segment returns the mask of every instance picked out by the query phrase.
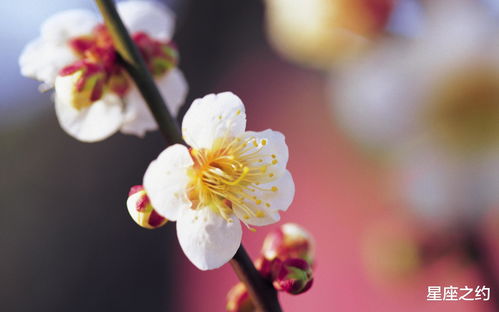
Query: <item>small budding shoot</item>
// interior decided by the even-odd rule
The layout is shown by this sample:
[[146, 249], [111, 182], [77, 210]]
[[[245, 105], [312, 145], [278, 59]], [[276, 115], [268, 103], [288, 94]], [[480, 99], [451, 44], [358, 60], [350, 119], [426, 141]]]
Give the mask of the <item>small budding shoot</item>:
[[142, 185], [137, 185], [132, 187], [131, 187], [128, 198], [127, 203], [128, 212], [134, 221], [140, 226], [144, 228], [151, 229], [155, 229], [160, 227], [166, 224], [168, 220], [157, 213], [152, 206], [148, 197]]
[[[298, 224], [288, 223], [283, 225], [279, 228], [267, 234], [262, 247], [261, 254], [253, 263], [263, 278], [269, 281], [277, 291], [286, 292], [293, 295], [304, 293], [312, 287], [313, 281], [313, 267], [315, 258], [314, 253], [314, 241], [312, 236]], [[227, 311], [236, 311], [241, 312], [252, 311], [256, 311], [254, 306], [245, 287], [241, 284], [238, 284], [229, 291], [227, 298]]]
[[252, 312], [256, 310], [256, 308], [252, 301], [246, 288], [243, 283], [238, 283], [231, 289], [227, 295], [227, 301], [226, 310], [230, 312]]

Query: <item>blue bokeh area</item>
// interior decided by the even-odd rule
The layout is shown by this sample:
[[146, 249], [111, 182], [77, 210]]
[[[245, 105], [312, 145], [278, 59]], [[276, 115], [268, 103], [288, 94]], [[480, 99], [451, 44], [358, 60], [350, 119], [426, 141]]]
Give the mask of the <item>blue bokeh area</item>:
[[4, 128], [11, 126], [16, 123], [26, 121], [40, 113], [53, 110], [50, 99], [50, 93], [41, 95], [38, 91], [38, 82], [21, 76], [18, 61], [19, 55], [27, 43], [39, 36], [40, 26], [47, 17], [64, 9], [79, 8], [84, 8], [96, 11], [95, 5], [90, 1], [75, 0], [71, 1], [56, 0], [52, 1], [35, 1], [21, 0], [19, 1], [0, 1], [0, 8], [1, 15], [0, 24], [0, 39], [3, 43], [1, 55], [3, 60], [0, 64], [0, 84], [2, 96], [0, 103], [0, 127]]

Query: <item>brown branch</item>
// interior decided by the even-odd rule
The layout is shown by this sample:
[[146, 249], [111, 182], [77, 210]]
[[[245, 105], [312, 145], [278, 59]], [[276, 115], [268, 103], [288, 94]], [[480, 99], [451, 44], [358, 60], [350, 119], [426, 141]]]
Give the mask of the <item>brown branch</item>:
[[243, 246], [241, 245], [231, 261], [230, 262], [239, 279], [244, 283], [258, 311], [271, 312], [282, 312], [278, 299], [276, 290], [273, 287], [267, 280], [263, 279], [259, 272], [256, 269]]
[[[151, 111], [159, 127], [161, 133], [170, 144], [179, 143], [184, 144], [180, 130], [175, 120], [168, 111], [166, 104], [159, 91], [139, 51], [135, 45], [124, 25], [118, 13], [112, 0], [95, 0], [113, 40], [114, 44], [125, 67], [137, 86]], [[243, 282], [248, 290], [251, 297], [258, 309], [265, 312], [277, 312], [281, 311], [276, 292], [274, 288], [257, 271], [242, 245], [241, 245], [234, 257], [230, 262], [239, 279]]]

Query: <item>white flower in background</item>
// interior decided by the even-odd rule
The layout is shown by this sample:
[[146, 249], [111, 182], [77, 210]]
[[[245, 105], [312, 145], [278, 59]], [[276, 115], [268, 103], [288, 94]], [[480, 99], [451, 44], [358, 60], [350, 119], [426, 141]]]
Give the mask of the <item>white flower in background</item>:
[[239, 220], [248, 226], [262, 226], [277, 222], [280, 218], [279, 211], [287, 210], [294, 196], [294, 182], [287, 168], [288, 150], [284, 137], [281, 133], [270, 130], [259, 132], [246, 131], [246, 118], [244, 105], [237, 96], [229, 92], [217, 94], [211, 94], [194, 101], [184, 117], [182, 125], [183, 137], [190, 148], [178, 144], [168, 147], [149, 166], [145, 174], [143, 183], [152, 204], [159, 214], [172, 221], [177, 221], [177, 233], [180, 244], [184, 252], [194, 265], [203, 270], [218, 268], [231, 259], [241, 243], [242, 231]]
[[335, 116], [348, 133], [365, 144], [384, 149], [389, 146], [397, 146], [409, 140], [423, 139], [448, 148], [451, 153], [477, 152], [499, 146], [499, 59], [499, 26], [475, 1], [455, 0], [431, 2], [421, 36], [413, 40], [399, 41], [387, 41], [356, 65], [348, 66], [341, 74], [333, 73], [331, 91]]
[[405, 189], [407, 197], [420, 214], [432, 219], [468, 216], [474, 213], [478, 216], [480, 211], [497, 200], [498, 171], [499, 162], [493, 160], [499, 158], [499, 25], [477, 1], [455, 0], [427, 2], [426, 14], [421, 35], [411, 40], [399, 41], [394, 40], [388, 41], [359, 63], [345, 69], [343, 73], [332, 77], [331, 91], [335, 117], [348, 134], [363, 144], [380, 151], [397, 156], [400, 169], [405, 178], [401, 186]]
[[[71, 10], [59, 13], [46, 20], [41, 28], [41, 36], [27, 45], [21, 55], [19, 61], [22, 75], [42, 81], [44, 90], [55, 86], [55, 101], [56, 113], [62, 128], [70, 135], [82, 141], [91, 142], [102, 140], [110, 136], [119, 130], [124, 133], [142, 136], [148, 131], [155, 130], [157, 126], [138, 90], [119, 63], [116, 52], [107, 29], [94, 13], [84, 10]], [[177, 53], [171, 40], [174, 28], [174, 15], [169, 9], [159, 3], [146, 1], [127, 1], [117, 3], [117, 9], [123, 21], [142, 54], [156, 82], [172, 113], [176, 114], [186, 97], [187, 85], [183, 75], [177, 67]]]
[[442, 225], [455, 224], [463, 224], [464, 220], [470, 224], [480, 220], [487, 211], [497, 206], [499, 199], [498, 187], [499, 183], [499, 158], [497, 153], [478, 159], [472, 162], [458, 158], [449, 157], [446, 153], [431, 146], [415, 146], [411, 149], [408, 149], [397, 165], [398, 186], [402, 192], [402, 198], [407, 202], [414, 213], [429, 222]]
[[383, 33], [394, 5], [395, 0], [281, 0], [266, 0], [266, 23], [270, 42], [282, 55], [291, 60], [306, 65], [325, 69], [329, 69], [332, 65], [357, 58], [361, 53], [365, 52], [372, 42]]

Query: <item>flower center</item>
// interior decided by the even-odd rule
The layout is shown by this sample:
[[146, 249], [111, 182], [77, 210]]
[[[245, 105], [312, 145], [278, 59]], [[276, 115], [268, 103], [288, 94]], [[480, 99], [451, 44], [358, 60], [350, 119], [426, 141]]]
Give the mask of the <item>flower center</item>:
[[466, 69], [452, 75], [441, 85], [436, 86], [436, 91], [433, 95], [431, 108], [428, 114], [431, 128], [436, 136], [445, 144], [452, 148], [465, 153], [481, 151], [499, 142], [499, 72], [480, 66]]
[[[106, 91], [112, 92], [123, 98], [130, 87], [130, 82], [122, 65], [119, 61], [117, 52], [113, 44], [112, 39], [104, 24], [97, 25], [92, 33], [71, 39], [68, 44], [76, 55], [80, 58], [78, 61], [63, 68], [59, 73], [61, 76], [65, 76], [75, 74], [79, 75], [75, 85], [75, 99], [72, 104], [77, 109], [81, 109], [89, 106], [94, 102], [100, 99]], [[139, 49], [151, 73], [156, 77], [160, 77], [176, 66], [178, 57], [176, 50], [172, 42], [165, 43], [157, 41], [151, 38], [145, 33], [140, 32], [133, 34], [132, 38]]]
[[257, 191], [268, 192], [277, 192], [278, 188], [274, 186], [266, 189], [258, 186], [263, 183], [270, 182], [274, 174], [269, 172], [272, 165], [277, 164], [276, 155], [265, 155], [260, 151], [267, 143], [266, 139], [258, 140], [254, 137], [244, 138], [218, 139], [212, 149], [190, 149], [191, 156], [194, 161], [194, 165], [190, 173], [191, 181], [189, 189], [189, 196], [193, 204], [193, 209], [198, 209], [208, 206], [229, 222], [232, 222], [231, 216], [235, 207], [244, 212], [243, 219], [248, 219], [252, 217], [265, 217], [264, 211], [255, 207], [262, 205], [270, 208], [270, 203], [266, 202], [257, 195]]

